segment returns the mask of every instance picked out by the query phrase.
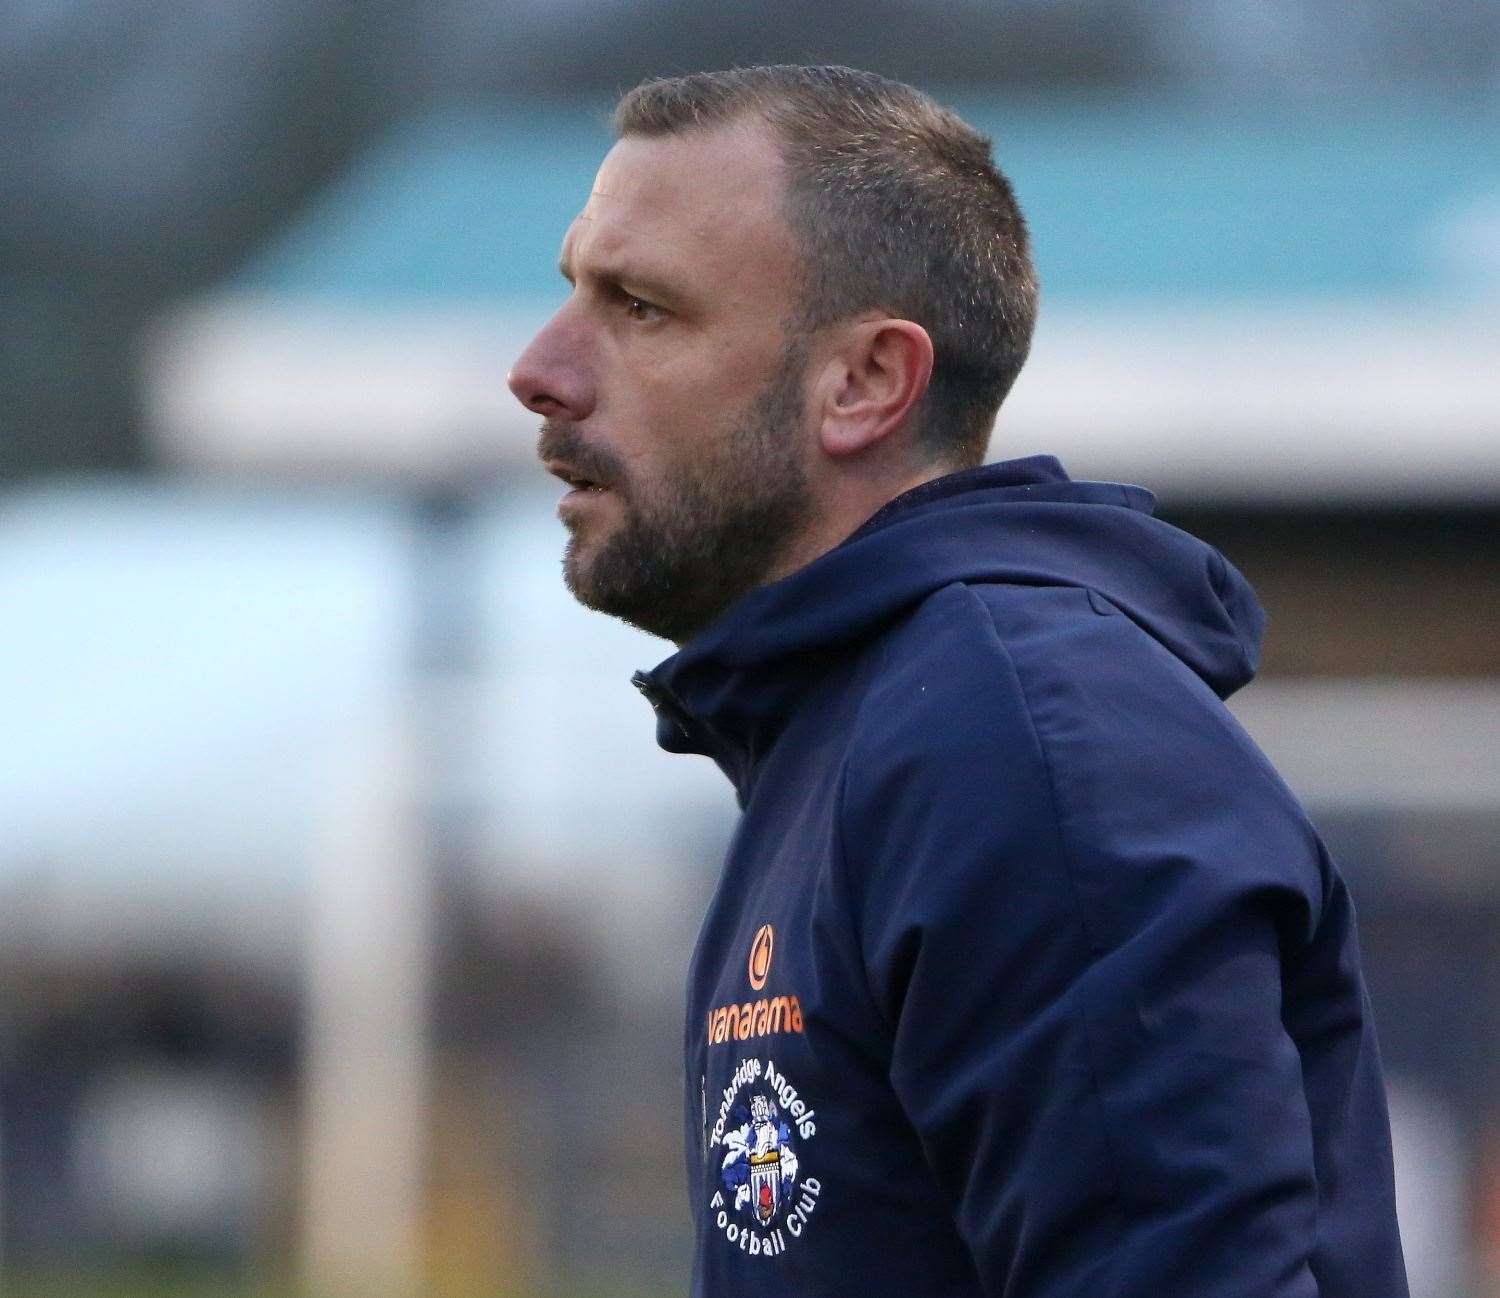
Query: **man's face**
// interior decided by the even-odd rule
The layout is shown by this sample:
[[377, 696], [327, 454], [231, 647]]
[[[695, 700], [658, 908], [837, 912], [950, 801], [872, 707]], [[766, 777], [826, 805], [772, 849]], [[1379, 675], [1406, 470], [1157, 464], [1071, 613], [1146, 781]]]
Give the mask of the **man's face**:
[[588, 202], [564, 238], [560, 265], [574, 291], [514, 365], [509, 383], [520, 400], [544, 419], [537, 452], [550, 470], [575, 485], [558, 508], [570, 535], [564, 562], [567, 585], [582, 602], [681, 644], [747, 591], [767, 580], [812, 513], [805, 463], [803, 349], [786, 329], [793, 310], [796, 259], [792, 235], [780, 210], [781, 170], [775, 147], [760, 129], [739, 124], [681, 136], [625, 138], [605, 157]]

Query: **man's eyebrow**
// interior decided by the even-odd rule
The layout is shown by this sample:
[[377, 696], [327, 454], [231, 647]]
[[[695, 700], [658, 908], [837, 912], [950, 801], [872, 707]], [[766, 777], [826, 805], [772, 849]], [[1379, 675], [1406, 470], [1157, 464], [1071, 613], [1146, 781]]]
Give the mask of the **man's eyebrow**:
[[[682, 290], [674, 284], [647, 271], [639, 271], [626, 267], [606, 264], [586, 273], [586, 277], [595, 282], [608, 285], [651, 298], [679, 299], [685, 296]], [[558, 261], [558, 272], [571, 284], [575, 282], [575, 276], [566, 257]]]

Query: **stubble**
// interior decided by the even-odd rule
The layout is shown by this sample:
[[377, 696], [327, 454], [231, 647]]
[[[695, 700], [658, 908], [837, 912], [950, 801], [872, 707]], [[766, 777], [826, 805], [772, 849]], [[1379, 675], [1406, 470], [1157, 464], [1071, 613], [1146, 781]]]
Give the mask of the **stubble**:
[[686, 643], [746, 594], [764, 583], [812, 520], [812, 495], [797, 434], [802, 414], [801, 381], [806, 353], [789, 343], [777, 372], [738, 424], [725, 435], [703, 439], [700, 455], [654, 483], [630, 479], [617, 459], [587, 445], [575, 426], [552, 421], [543, 426], [542, 457], [561, 459], [618, 491], [624, 517], [608, 537], [591, 547], [577, 529], [571, 535], [562, 562], [569, 591], [584, 605], [681, 645]]

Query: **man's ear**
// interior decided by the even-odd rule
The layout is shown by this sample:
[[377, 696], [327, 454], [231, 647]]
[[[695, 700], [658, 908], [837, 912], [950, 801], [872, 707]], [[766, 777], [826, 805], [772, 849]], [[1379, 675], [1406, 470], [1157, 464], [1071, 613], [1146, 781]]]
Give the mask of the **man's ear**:
[[933, 366], [933, 347], [927, 331], [912, 321], [890, 318], [856, 322], [844, 328], [823, 375], [820, 441], [823, 452], [836, 460], [858, 454], [882, 444], [903, 425], [912, 409], [927, 390]]

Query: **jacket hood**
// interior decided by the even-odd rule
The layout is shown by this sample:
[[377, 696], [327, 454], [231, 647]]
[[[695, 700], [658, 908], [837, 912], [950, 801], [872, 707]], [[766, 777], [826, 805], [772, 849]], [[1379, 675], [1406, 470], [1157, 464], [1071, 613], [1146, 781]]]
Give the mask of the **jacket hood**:
[[658, 741], [670, 751], [701, 751], [716, 758], [736, 783], [831, 657], [842, 655], [942, 587], [958, 582], [1082, 587], [1101, 595], [1194, 671], [1223, 699], [1252, 678], [1265, 618], [1248, 582], [1213, 547], [1153, 517], [1154, 497], [1142, 487], [1070, 479], [1052, 456], [1033, 456], [951, 474], [921, 485], [890, 502], [845, 541], [796, 573], [747, 595], [673, 656], [634, 681], [659, 712]]

